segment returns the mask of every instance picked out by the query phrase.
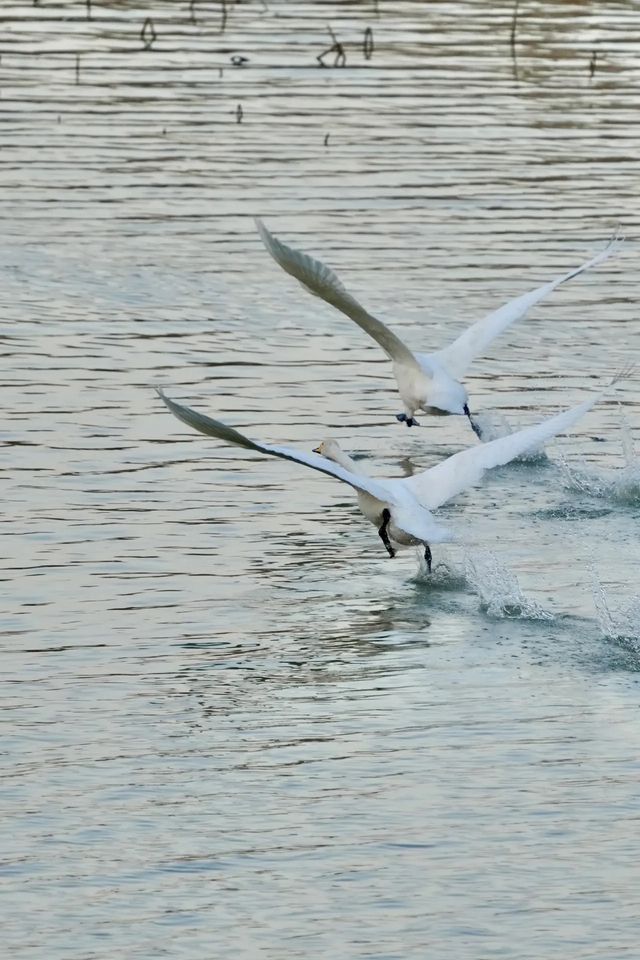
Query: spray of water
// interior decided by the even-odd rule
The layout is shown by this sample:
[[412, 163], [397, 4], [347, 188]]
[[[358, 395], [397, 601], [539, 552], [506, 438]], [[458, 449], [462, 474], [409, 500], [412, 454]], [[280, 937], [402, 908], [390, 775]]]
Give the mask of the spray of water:
[[467, 555], [465, 562], [465, 574], [467, 581], [479, 598], [481, 608], [490, 616], [503, 619], [517, 619], [536, 620], [550, 622], [555, 620], [555, 615], [542, 607], [539, 603], [526, 597], [522, 591], [516, 575], [503, 564], [491, 553]]
[[446, 591], [456, 592], [465, 590], [467, 586], [467, 581], [464, 571], [447, 562], [440, 560], [434, 562], [431, 572], [429, 572], [423, 554], [423, 549], [418, 549], [415, 554], [419, 565], [414, 581], [439, 592]]
[[563, 482], [568, 489], [594, 497], [613, 500], [622, 503], [632, 505], [640, 503], [640, 460], [636, 455], [629, 425], [624, 414], [620, 410], [620, 424], [623, 465], [617, 468], [589, 468], [583, 463], [577, 466], [573, 464], [569, 465], [562, 456], [559, 461]]
[[640, 653], [640, 596], [628, 598], [621, 602], [617, 602], [615, 607], [606, 592], [594, 568], [591, 568], [593, 597], [599, 625], [603, 635], [607, 639], [617, 642], [636, 653]]

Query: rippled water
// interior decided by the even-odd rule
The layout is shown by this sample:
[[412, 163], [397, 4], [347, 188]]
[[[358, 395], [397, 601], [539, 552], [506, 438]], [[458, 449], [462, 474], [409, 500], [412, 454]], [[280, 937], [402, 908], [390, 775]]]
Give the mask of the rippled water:
[[[584, 260], [621, 224], [629, 240], [620, 257], [557, 291], [474, 365], [467, 383], [477, 411], [525, 424], [578, 398], [640, 351], [637, 305], [639, 9], [630, 2], [521, 2], [513, 57], [511, 2], [267, 1], [221, 4], [153, 1], [86, 3], [7, 1], [0, 47], [0, 172], [4, 519], [2, 523], [3, 941], [11, 958], [299, 958], [576, 960], [637, 957], [638, 643], [616, 643], [608, 624], [631, 623], [639, 560], [638, 501], [567, 483], [567, 474], [611, 478], [638, 437], [638, 381], [621, 387], [629, 441], [623, 447], [616, 401], [603, 403], [544, 459], [504, 469], [442, 511], [467, 543], [437, 549], [431, 581], [409, 552], [391, 562], [346, 488], [287, 463], [266, 461], [189, 433], [160, 406], [153, 384], [264, 439], [312, 447], [330, 433], [381, 476], [427, 466], [473, 439], [462, 421], [437, 418], [410, 432], [392, 421], [398, 405], [386, 358], [357, 328], [300, 289], [268, 259], [250, 218], [259, 213], [280, 236], [330, 262], [353, 291], [419, 349], [435, 348], [483, 312]], [[332, 44], [328, 26], [344, 46], [347, 66], [321, 68], [315, 59]], [[367, 27], [375, 40], [371, 60], [361, 50]]]

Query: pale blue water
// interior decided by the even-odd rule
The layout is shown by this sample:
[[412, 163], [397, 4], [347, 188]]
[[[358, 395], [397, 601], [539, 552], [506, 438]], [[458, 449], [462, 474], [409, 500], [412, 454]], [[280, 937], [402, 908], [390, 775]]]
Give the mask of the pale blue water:
[[[418, 349], [434, 349], [482, 313], [583, 261], [621, 224], [629, 240], [621, 256], [558, 291], [474, 364], [467, 382], [476, 409], [524, 425], [577, 400], [640, 352], [637, 306], [639, 11], [630, 3], [520, 3], [516, 81], [509, 46], [511, 2], [230, 2], [223, 36], [219, 4], [171, 2], [91, 4], [69, 2], [6, 3], [0, 65], [0, 173], [4, 518], [2, 524], [2, 943], [15, 960], [365, 958], [369, 960], [620, 960], [638, 953], [639, 589], [637, 466], [628, 438], [638, 443], [638, 380], [621, 386], [627, 434], [615, 399], [601, 404], [542, 461], [504, 469], [442, 511], [466, 544], [434, 549], [436, 570], [428, 583], [410, 552], [391, 562], [346, 488], [284, 462], [270, 462], [192, 434], [162, 410], [152, 385], [265, 439], [312, 447], [331, 434], [382, 477], [426, 466], [473, 440], [462, 421], [436, 418], [409, 432], [392, 420], [399, 404], [385, 357], [357, 328], [297, 287], [264, 254], [250, 218], [259, 213], [281, 237], [329, 261], [352, 291]], [[319, 69], [315, 58], [330, 45], [328, 24], [345, 45], [347, 67]], [[158, 39], [144, 51], [139, 30], [151, 15]], [[369, 26], [375, 54], [366, 62], [360, 45]]]

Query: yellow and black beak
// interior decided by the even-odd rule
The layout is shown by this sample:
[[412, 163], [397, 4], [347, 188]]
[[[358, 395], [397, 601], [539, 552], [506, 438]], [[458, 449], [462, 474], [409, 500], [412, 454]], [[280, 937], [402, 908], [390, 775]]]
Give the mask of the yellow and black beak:
[[313, 449], [312, 452], [316, 453], [317, 454], [322, 455], [322, 452], [321, 445]]

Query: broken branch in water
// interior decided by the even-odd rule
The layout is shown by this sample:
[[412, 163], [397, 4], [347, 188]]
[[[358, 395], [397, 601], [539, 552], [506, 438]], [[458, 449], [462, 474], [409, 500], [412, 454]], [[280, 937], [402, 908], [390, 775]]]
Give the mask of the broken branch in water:
[[367, 27], [364, 34], [363, 45], [363, 51], [365, 60], [370, 60], [374, 50], [373, 32], [371, 28]]
[[324, 57], [333, 52], [336, 54], [333, 66], [336, 67], [340, 66], [343, 67], [346, 65], [346, 56], [343, 45], [337, 38], [331, 26], [328, 26], [329, 33], [333, 42], [332, 45], [315, 58], [321, 67], [325, 67]]
[[153, 22], [151, 18], [147, 17], [143, 25], [140, 35], [142, 41], [145, 49], [150, 49], [157, 38], [157, 36]]
[[220, 0], [221, 6], [221, 20], [219, 30], [220, 34], [224, 33], [227, 25], [228, 13], [227, 3], [226, 0]]
[[514, 4], [512, 18], [510, 36], [510, 45], [514, 77], [517, 81], [519, 78], [517, 58], [517, 50], [516, 46], [517, 40], [518, 16], [519, 12], [519, 0], [514, 0]]

